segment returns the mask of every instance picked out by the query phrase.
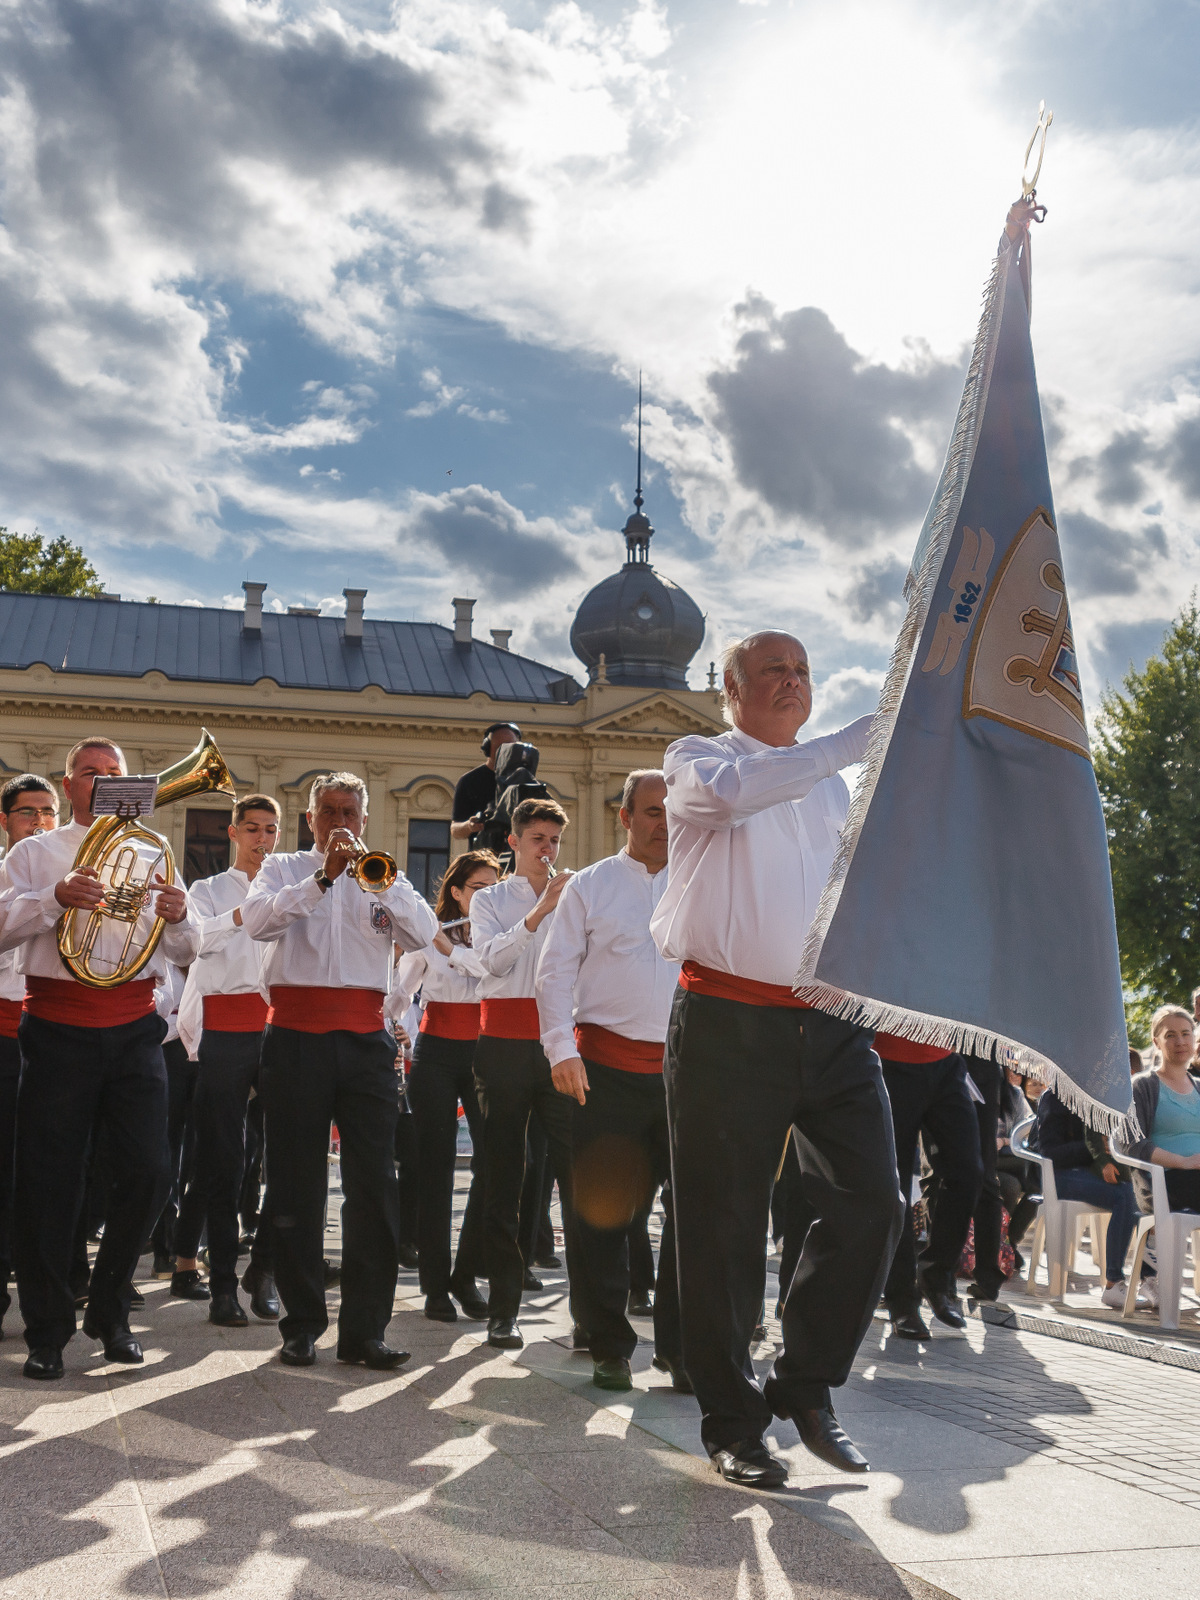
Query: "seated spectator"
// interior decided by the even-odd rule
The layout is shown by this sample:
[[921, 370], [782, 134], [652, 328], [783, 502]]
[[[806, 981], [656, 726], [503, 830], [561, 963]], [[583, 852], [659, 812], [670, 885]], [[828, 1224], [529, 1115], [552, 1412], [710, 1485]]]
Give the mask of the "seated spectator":
[[[1134, 1106], [1140, 1128], [1147, 1130], [1147, 1137], [1127, 1147], [1129, 1154], [1164, 1168], [1169, 1204], [1174, 1211], [1200, 1212], [1200, 1092], [1189, 1068], [1196, 1051], [1195, 1024], [1183, 1007], [1167, 1006], [1156, 1012], [1152, 1022], [1152, 1040], [1162, 1059], [1158, 1068], [1141, 1073], [1133, 1080]], [[1146, 1174], [1134, 1172], [1134, 1180], [1145, 1209], [1150, 1209], [1150, 1185]]]
[[[1033, 1147], [1053, 1164], [1056, 1189], [1060, 1199], [1086, 1202], [1091, 1208], [1111, 1213], [1106, 1235], [1105, 1287], [1101, 1294], [1102, 1304], [1123, 1311], [1125, 1300], [1124, 1263], [1139, 1212], [1132, 1183], [1123, 1179], [1112, 1159], [1106, 1137], [1086, 1128], [1081, 1118], [1067, 1108], [1054, 1092], [1046, 1088], [1039, 1099]], [[1138, 1293], [1138, 1308], [1154, 1306], [1157, 1297], [1149, 1279], [1144, 1277]]]
[[1008, 1239], [1013, 1249], [1016, 1273], [1024, 1272], [1025, 1263], [1018, 1247], [1037, 1213], [1037, 1197], [1041, 1191], [1040, 1170], [1037, 1165], [1014, 1154], [1010, 1141], [1013, 1128], [1030, 1116], [1032, 1107], [1024, 1092], [1021, 1077], [1011, 1068], [1007, 1068], [1001, 1090], [997, 1139], [997, 1178], [1004, 1206], [1009, 1218]]

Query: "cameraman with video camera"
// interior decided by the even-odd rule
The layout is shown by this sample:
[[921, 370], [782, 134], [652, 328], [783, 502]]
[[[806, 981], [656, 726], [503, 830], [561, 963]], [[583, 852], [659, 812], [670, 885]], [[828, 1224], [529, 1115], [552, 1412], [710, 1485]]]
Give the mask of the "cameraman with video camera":
[[452, 806], [451, 837], [467, 841], [468, 850], [479, 848], [479, 836], [486, 814], [493, 805], [497, 795], [496, 768], [497, 758], [503, 747], [521, 739], [521, 730], [514, 722], [496, 722], [485, 729], [481, 742], [481, 749], [486, 758], [485, 762], [465, 774], [456, 785]]

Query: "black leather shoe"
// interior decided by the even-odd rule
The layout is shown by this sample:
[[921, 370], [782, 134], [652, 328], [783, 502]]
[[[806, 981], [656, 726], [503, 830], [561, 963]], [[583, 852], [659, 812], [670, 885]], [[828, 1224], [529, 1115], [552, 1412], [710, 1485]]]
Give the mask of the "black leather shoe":
[[170, 1296], [197, 1301], [206, 1301], [211, 1298], [209, 1286], [202, 1279], [198, 1269], [189, 1269], [184, 1271], [176, 1271], [172, 1274], [169, 1292]]
[[241, 1286], [251, 1297], [251, 1309], [255, 1317], [260, 1320], [273, 1321], [279, 1319], [281, 1308], [273, 1276], [264, 1270], [251, 1264], [241, 1278]]
[[473, 1321], [488, 1321], [488, 1301], [479, 1294], [473, 1278], [468, 1282], [464, 1281], [461, 1287], [452, 1282], [450, 1286], [450, 1293], [457, 1299], [465, 1317]]
[[457, 1311], [448, 1292], [436, 1295], [430, 1295], [425, 1298], [424, 1315], [427, 1319], [447, 1323], [455, 1323], [457, 1319]]
[[798, 1410], [790, 1414], [807, 1449], [829, 1465], [846, 1472], [867, 1472], [870, 1464], [841, 1428], [831, 1407], [826, 1408]]
[[562, 1260], [555, 1254], [549, 1254], [547, 1255], [535, 1257], [534, 1262], [535, 1266], [551, 1270], [560, 1269], [562, 1266]]
[[105, 1330], [90, 1315], [85, 1315], [82, 1326], [85, 1335], [102, 1343], [106, 1361], [128, 1364], [143, 1364], [144, 1358], [141, 1345], [128, 1328], [123, 1326], [115, 1327]]
[[487, 1343], [493, 1347], [503, 1349], [518, 1349], [523, 1347], [524, 1341], [515, 1318], [493, 1317], [488, 1322]]
[[927, 1292], [926, 1298], [934, 1316], [945, 1325], [958, 1331], [966, 1330], [967, 1322], [957, 1297], [947, 1295], [939, 1291]]
[[685, 1395], [693, 1395], [695, 1391], [685, 1371], [665, 1358], [656, 1355], [652, 1359], [652, 1365], [656, 1370], [669, 1374], [672, 1380], [671, 1387], [674, 1392]]
[[336, 1354], [338, 1361], [348, 1364], [362, 1364], [374, 1370], [391, 1370], [410, 1359], [410, 1352], [393, 1349], [380, 1339], [371, 1339], [352, 1349], [339, 1345]]
[[208, 1319], [213, 1325], [242, 1328], [248, 1326], [248, 1319], [245, 1312], [235, 1294], [219, 1294], [213, 1297]]
[[48, 1346], [31, 1350], [24, 1364], [23, 1373], [25, 1377], [38, 1380], [52, 1380], [61, 1379], [64, 1374], [62, 1351], [56, 1347]]
[[587, 1331], [580, 1324], [576, 1323], [572, 1326], [571, 1343], [572, 1350], [576, 1352], [587, 1352], [590, 1348], [590, 1337]]
[[135, 1288], [131, 1288], [130, 1299], [130, 1303], [131, 1307], [143, 1307], [145, 1304], [145, 1297]]
[[653, 1314], [654, 1304], [652, 1296], [647, 1292], [630, 1292], [627, 1301], [627, 1316], [649, 1316]]
[[631, 1367], [628, 1359], [619, 1357], [605, 1358], [593, 1357], [593, 1385], [601, 1389], [622, 1392], [632, 1390], [633, 1386]]
[[311, 1334], [303, 1333], [289, 1337], [283, 1341], [280, 1353], [280, 1361], [288, 1366], [307, 1367], [316, 1363], [315, 1339]]
[[998, 1301], [999, 1287], [994, 1288], [976, 1282], [968, 1284], [966, 1293], [969, 1300], [983, 1304], [994, 1304]]
[[525, 1268], [523, 1278], [523, 1290], [536, 1292], [544, 1289], [544, 1284], [530, 1269]]
[[173, 1257], [163, 1252], [156, 1251], [153, 1256], [152, 1275], [155, 1279], [169, 1279], [174, 1274]]
[[417, 1270], [419, 1263], [419, 1255], [415, 1246], [408, 1244], [401, 1244], [398, 1248], [397, 1256], [400, 1268], [404, 1270]]
[[714, 1468], [727, 1481], [749, 1487], [766, 1489], [780, 1487], [787, 1482], [787, 1465], [771, 1455], [761, 1440], [749, 1439], [730, 1448], [714, 1451], [711, 1457]]
[[930, 1331], [916, 1307], [900, 1311], [890, 1311], [889, 1314], [893, 1333], [900, 1338], [917, 1341], [929, 1341]]

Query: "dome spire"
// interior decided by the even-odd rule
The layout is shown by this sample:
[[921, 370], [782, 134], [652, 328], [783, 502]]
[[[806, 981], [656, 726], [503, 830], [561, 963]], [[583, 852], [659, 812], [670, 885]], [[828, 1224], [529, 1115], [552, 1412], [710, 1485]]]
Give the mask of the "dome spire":
[[654, 531], [649, 519], [642, 512], [644, 501], [642, 493], [642, 372], [639, 368], [636, 484], [634, 500], [635, 510], [628, 519], [623, 531], [627, 549], [627, 564], [648, 565], [649, 543]]

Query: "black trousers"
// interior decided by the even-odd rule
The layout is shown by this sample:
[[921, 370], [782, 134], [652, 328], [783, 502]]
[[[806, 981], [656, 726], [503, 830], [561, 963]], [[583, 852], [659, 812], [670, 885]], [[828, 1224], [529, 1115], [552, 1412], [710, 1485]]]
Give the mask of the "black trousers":
[[994, 1295], [1007, 1279], [999, 1265], [999, 1253], [1001, 1245], [1003, 1200], [997, 1170], [998, 1149], [997, 1142], [1001, 1091], [1003, 1083], [1002, 1068], [991, 1058], [970, 1055], [963, 1058], [969, 1076], [983, 1098], [983, 1103], [975, 1103], [982, 1167], [982, 1181], [973, 1216], [974, 1226], [975, 1282], [983, 1292]]
[[982, 1178], [977, 1122], [967, 1089], [963, 1058], [955, 1055], [929, 1064], [882, 1060], [882, 1071], [891, 1106], [900, 1183], [905, 1203], [904, 1225], [888, 1272], [884, 1294], [889, 1309], [897, 1315], [917, 1308], [923, 1295], [918, 1283], [918, 1261], [912, 1221], [912, 1179], [918, 1139], [922, 1133], [938, 1182], [927, 1242], [920, 1255], [920, 1272], [929, 1290], [953, 1296], [956, 1291], [955, 1269], [966, 1241]]
[[548, 1142], [539, 1122], [531, 1118], [527, 1138], [526, 1168], [519, 1208], [518, 1241], [525, 1267], [531, 1268], [538, 1258], [545, 1258], [555, 1253], [551, 1209], [554, 1186], [557, 1176], [550, 1159]]
[[[473, 1071], [475, 1040], [453, 1040], [419, 1032], [415, 1045], [409, 1082], [409, 1098], [416, 1137], [418, 1184], [417, 1238], [420, 1288], [425, 1295], [441, 1295], [455, 1288], [471, 1293], [476, 1275], [483, 1272], [483, 1207], [482, 1114], [476, 1093]], [[463, 1108], [473, 1144], [472, 1179], [456, 1253], [452, 1267], [451, 1238], [459, 1103]]]
[[[172, 1256], [176, 1254], [176, 1231], [185, 1194], [190, 1185], [195, 1160], [195, 1126], [193, 1112], [199, 1064], [189, 1060], [186, 1047], [177, 1037], [162, 1046], [167, 1075], [168, 1095], [167, 1137], [170, 1167], [170, 1187], [162, 1210], [151, 1233], [151, 1240], [156, 1253]], [[187, 1257], [195, 1253], [195, 1248], [178, 1252]], [[200, 1230], [204, 1226], [201, 1213]]]
[[[829, 1404], [829, 1389], [844, 1383], [873, 1312], [902, 1219], [890, 1114], [870, 1032], [812, 1010], [756, 1006], [680, 990], [675, 995], [665, 1057], [684, 1363], [703, 1411], [702, 1436], [709, 1453], [761, 1435], [773, 1415]], [[766, 1275], [765, 1246], [773, 1178], [791, 1124], [798, 1128], [801, 1180], [815, 1214], [783, 1309], [783, 1351], [763, 1392], [756, 1383], [748, 1348], [763, 1300]]]
[[328, 1153], [331, 1121], [338, 1124], [343, 1195], [342, 1226], [341, 1306], [338, 1323], [339, 1349], [354, 1353], [366, 1339], [382, 1339], [392, 1316], [397, 1273], [399, 1199], [394, 1159], [395, 1126], [398, 1113], [395, 1040], [385, 1031], [361, 1034], [346, 1031], [312, 1034], [269, 1025], [263, 1035], [260, 1080], [267, 1152], [267, 1189], [261, 1224], [273, 1235], [276, 1285], [285, 1310], [279, 1325], [283, 1339], [307, 1332], [317, 1338], [328, 1325], [324, 1282], [323, 1231], [328, 1185]]
[[1171, 1210], [1200, 1212], [1200, 1171], [1192, 1169], [1167, 1169], [1165, 1175], [1168, 1199]]
[[620, 1071], [585, 1058], [589, 1087], [584, 1106], [575, 1106], [573, 1133], [573, 1195], [576, 1245], [571, 1282], [576, 1318], [588, 1331], [591, 1355], [596, 1358], [631, 1357], [638, 1339], [625, 1311], [631, 1284], [630, 1227], [660, 1183], [664, 1184], [665, 1223], [654, 1315], [656, 1353], [677, 1364], [681, 1359], [677, 1271], [675, 1264], [673, 1208], [669, 1187], [670, 1147], [665, 1091], [661, 1075]]
[[64, 1346], [76, 1330], [74, 1299], [69, 1283], [75, 1228], [83, 1198], [86, 1154], [94, 1127], [105, 1133], [113, 1172], [105, 1228], [91, 1277], [88, 1313], [104, 1330], [127, 1323], [132, 1277], [148, 1231], [161, 1210], [169, 1182], [167, 1135], [167, 1080], [162, 1048], [166, 1024], [156, 1013], [119, 1026], [92, 1029], [51, 1022], [26, 1014], [19, 1026], [22, 1069], [17, 1099], [14, 1252], [20, 1302], [28, 1347]]
[[1014, 1250], [1018, 1249], [1024, 1236], [1037, 1214], [1037, 1202], [1030, 1197], [1040, 1194], [1040, 1168], [1016, 1155], [1007, 1147], [997, 1153], [996, 1176], [1003, 1204], [1009, 1215], [1008, 1239]]
[[554, 1089], [549, 1063], [539, 1041], [503, 1039], [481, 1035], [475, 1047], [474, 1073], [483, 1126], [485, 1193], [483, 1234], [485, 1268], [489, 1281], [489, 1316], [515, 1319], [520, 1309], [524, 1264], [518, 1240], [519, 1207], [526, 1166], [526, 1137], [531, 1116], [536, 1117], [547, 1139], [550, 1159], [559, 1178], [569, 1274], [573, 1272], [573, 1222], [570, 1173], [573, 1113], [577, 1102]]
[[261, 1096], [257, 1092], [249, 1102], [246, 1123], [246, 1163], [239, 1201], [239, 1213], [243, 1233], [253, 1234], [258, 1226], [264, 1167], [265, 1140], [263, 1130], [263, 1112]]
[[631, 1222], [627, 1231], [629, 1258], [629, 1284], [630, 1292], [649, 1295], [654, 1292], [656, 1285], [656, 1268], [648, 1230], [648, 1225], [654, 1198], [652, 1193], [649, 1204], [640, 1209]]
[[0, 1036], [0, 1320], [10, 1306], [11, 1300], [8, 1285], [12, 1277], [12, 1224], [14, 1177], [16, 1100], [20, 1073], [20, 1051], [17, 1039]]
[[[251, 1090], [258, 1086], [262, 1033], [205, 1030], [202, 1034], [193, 1109], [195, 1144], [192, 1172], [175, 1231], [175, 1254], [185, 1259], [194, 1258], [207, 1222], [210, 1282], [213, 1295], [236, 1293], [240, 1235], [238, 1209], [245, 1165], [247, 1111]], [[250, 1260], [269, 1273], [273, 1270], [271, 1230], [264, 1228], [256, 1237]]]

